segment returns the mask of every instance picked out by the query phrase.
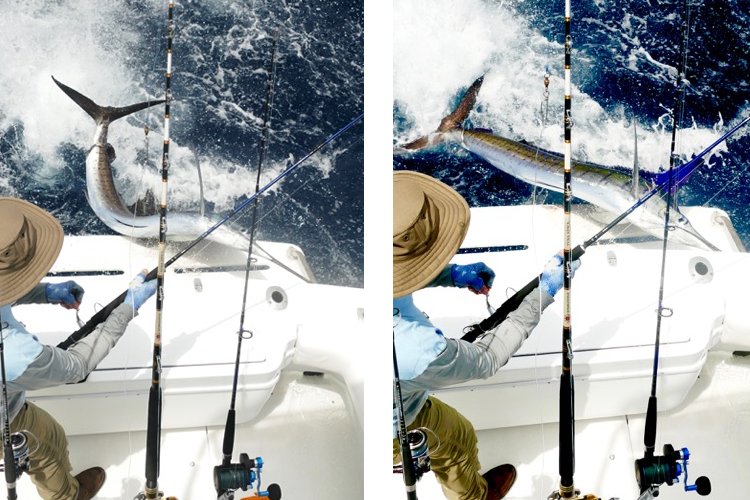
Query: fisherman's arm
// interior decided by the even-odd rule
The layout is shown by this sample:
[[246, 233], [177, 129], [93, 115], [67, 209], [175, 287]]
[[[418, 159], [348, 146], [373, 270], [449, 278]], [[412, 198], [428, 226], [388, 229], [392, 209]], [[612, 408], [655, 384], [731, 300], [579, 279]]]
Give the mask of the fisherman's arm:
[[18, 378], [13, 382], [22, 390], [33, 390], [51, 387], [66, 383], [76, 383], [86, 378], [104, 358], [122, 337], [130, 320], [137, 316], [137, 311], [145, 301], [155, 293], [156, 279], [143, 283], [148, 271], [144, 269], [131, 283], [125, 299], [93, 332], [66, 350], [45, 345], [42, 351]]
[[447, 339], [447, 344], [444, 350], [416, 380], [436, 389], [476, 379], [485, 379], [496, 373], [498, 369], [507, 363], [512, 355], [516, 352], [538, 323], [541, 313], [555, 299], [546, 293], [536, 290], [525, 298], [516, 310], [511, 312], [495, 333], [485, 336], [480, 342], [472, 343], [457, 339]]
[[51, 346], [44, 345], [42, 351], [26, 369], [12, 384], [23, 390], [35, 390], [52, 387], [67, 383], [76, 383], [86, 378], [106, 356], [122, 336], [129, 322], [135, 315], [132, 307], [121, 303], [96, 330], [66, 350]]

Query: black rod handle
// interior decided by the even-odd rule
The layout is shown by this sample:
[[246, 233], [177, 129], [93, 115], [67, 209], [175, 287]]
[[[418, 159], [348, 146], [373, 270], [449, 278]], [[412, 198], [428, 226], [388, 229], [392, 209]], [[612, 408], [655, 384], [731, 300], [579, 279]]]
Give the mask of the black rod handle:
[[[510, 313], [516, 310], [521, 303], [539, 284], [543, 273], [541, 273], [521, 289], [508, 299], [489, 317], [477, 324], [470, 326], [465, 329], [465, 333], [460, 339], [466, 341], [473, 342], [480, 336], [485, 333], [492, 330], [502, 323]], [[571, 251], [572, 260], [577, 260], [585, 253], [585, 249], [582, 245], [578, 245]]]

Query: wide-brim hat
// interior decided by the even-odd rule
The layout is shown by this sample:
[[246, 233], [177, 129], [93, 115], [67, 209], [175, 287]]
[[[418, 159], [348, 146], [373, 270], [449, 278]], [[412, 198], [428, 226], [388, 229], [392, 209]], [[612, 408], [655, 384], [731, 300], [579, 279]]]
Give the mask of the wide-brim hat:
[[56, 260], [62, 247], [64, 233], [62, 227], [55, 217], [33, 204], [16, 198], [0, 197], [0, 306], [11, 304], [28, 294], [46, 275]]
[[464, 239], [469, 226], [470, 216], [469, 206], [462, 196], [451, 187], [425, 174], [407, 171], [401, 171], [393, 173], [393, 298], [400, 298], [424, 287], [434, 280], [455, 255]]

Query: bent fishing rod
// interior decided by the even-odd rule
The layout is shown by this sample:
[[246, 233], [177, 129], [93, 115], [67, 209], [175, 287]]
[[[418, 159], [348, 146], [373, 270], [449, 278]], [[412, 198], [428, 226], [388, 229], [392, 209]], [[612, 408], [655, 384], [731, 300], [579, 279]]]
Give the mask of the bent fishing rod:
[[14, 455], [11, 437], [10, 422], [10, 418], [8, 402], [5, 360], [5, 351], [4, 336], [2, 322], [2, 318], [0, 315], [0, 369], [2, 372], [2, 407], [3, 411], [2, 415], [3, 425], [2, 429], [4, 473], [5, 477], [8, 500], [17, 500], [16, 484], [17, 474], [17, 467]]
[[[183, 248], [164, 264], [165, 269], [171, 265], [233, 217], [239, 213], [248, 206], [258, 197], [266, 192], [274, 185], [297, 168], [313, 155], [357, 123], [365, 116], [363, 112], [342, 128], [319, 144], [299, 160], [287, 168], [253, 195], [236, 207], [213, 226]], [[95, 314], [78, 330], [74, 332], [65, 340], [57, 345], [58, 348], [67, 349], [90, 333], [111, 314], [116, 307], [123, 302], [127, 292], [126, 290]], [[156, 277], [157, 269], [151, 269], [144, 281], [150, 281]]]
[[657, 428], [657, 385], [662, 318], [671, 316], [672, 310], [663, 306], [668, 235], [670, 230], [669, 219], [674, 171], [676, 138], [684, 110], [684, 84], [683, 80], [686, 69], [687, 48], [689, 25], [689, 6], [687, 0], [684, 3], [682, 27], [682, 41], [680, 51], [680, 61], [676, 84], [677, 88], [677, 96], [673, 116], [669, 171], [669, 187], [667, 191], [667, 199], [664, 224], [660, 282], [658, 302], [651, 391], [648, 401], [644, 434], [644, 445], [645, 449], [643, 458], [635, 460], [636, 480], [640, 489], [640, 499], [652, 499], [659, 495], [659, 487], [665, 482], [670, 486], [678, 481], [684, 471], [684, 491], [695, 491], [703, 497], [711, 492], [710, 480], [704, 476], [698, 477], [694, 485], [687, 484], [687, 465], [690, 454], [686, 447], [675, 451], [671, 444], [664, 445], [662, 457], [654, 454]]
[[393, 342], [393, 366], [394, 370], [393, 389], [394, 407], [396, 411], [398, 424], [398, 437], [400, 444], [403, 469], [402, 472], [408, 500], [417, 500], [416, 488], [417, 476], [417, 472], [411, 450], [404, 414], [403, 404], [395, 343], [395, 333], [394, 331]]
[[[541, 278], [540, 274], [504, 302], [487, 318], [476, 324], [468, 326], [464, 329], [464, 334], [460, 339], [473, 343], [477, 338], [494, 329], [503, 322], [512, 311], [516, 310], [526, 296], [538, 287]], [[587, 248], [595, 243], [603, 236], [661, 190], [668, 186], [670, 181], [666, 179], [653, 188], [633, 205], [617, 217], [593, 236], [573, 249], [571, 253], [572, 260], [576, 260], [584, 254]], [[747, 116], [740, 122], [692, 159], [684, 166], [686, 172], [690, 173], [702, 164], [704, 156], [749, 122], [750, 116]]]
[[[253, 205], [251, 226], [245, 271], [245, 280], [239, 328], [231, 399], [224, 431], [221, 465], [214, 467], [214, 483], [219, 500], [232, 499], [236, 490], [240, 489], [245, 490], [252, 485], [257, 477], [257, 489], [260, 489], [260, 473], [263, 463], [262, 457], [251, 461], [247, 454], [240, 454], [240, 464], [232, 464], [236, 416], [236, 400], [243, 339], [252, 337], [252, 333], [244, 327], [250, 270], [252, 265], [252, 255], [254, 236], [256, 231], [258, 198], [255, 196]], [[260, 178], [268, 143], [270, 116], [273, 102], [276, 48], [279, 34], [277, 30], [274, 35], [266, 89], [266, 97], [264, 105], [264, 114], [255, 189], [256, 194], [260, 191]], [[258, 496], [268, 496], [272, 500], [280, 500], [282, 491], [277, 484], [270, 484], [267, 491], [258, 491]]]

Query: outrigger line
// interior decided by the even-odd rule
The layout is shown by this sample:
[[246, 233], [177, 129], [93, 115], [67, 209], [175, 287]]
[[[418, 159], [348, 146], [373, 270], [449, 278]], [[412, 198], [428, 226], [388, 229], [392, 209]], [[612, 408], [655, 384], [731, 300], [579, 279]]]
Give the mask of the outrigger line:
[[[313, 155], [357, 123], [365, 117], [363, 112], [342, 128], [319, 144], [299, 160], [287, 168], [253, 195], [236, 207], [213, 226], [188, 244], [164, 264], [165, 269], [171, 265], [233, 217], [239, 213], [257, 198], [301, 165]], [[119, 304], [123, 302], [127, 292], [127, 289], [96, 313], [78, 330], [72, 333], [68, 338], [57, 345], [58, 348], [67, 349], [74, 344], [92, 332], [98, 325], [104, 321]], [[153, 280], [156, 276], [157, 269], [152, 269], [148, 274], [145, 281]]]
[[158, 488], [158, 481], [160, 465], [160, 452], [162, 401], [161, 375], [162, 367], [162, 348], [161, 344], [162, 330], [162, 317], [164, 294], [164, 257], [166, 245], [167, 225], [167, 197], [168, 173], [170, 165], [169, 150], [170, 141], [169, 136], [170, 105], [172, 98], [171, 84], [172, 68], [172, 38], [174, 30], [173, 11], [173, 0], [169, 0], [167, 31], [167, 65], [165, 91], [164, 141], [162, 163], [162, 189], [161, 194], [157, 274], [156, 309], [152, 372], [152, 383], [149, 394], [145, 473], [146, 477], [145, 491], [135, 498], [157, 499], [163, 497]]
[[659, 495], [659, 488], [665, 481], [669, 486], [678, 481], [684, 470], [685, 491], [696, 491], [701, 495], [708, 495], [711, 490], [710, 480], [706, 476], [699, 477], [694, 485], [687, 485], [687, 465], [690, 451], [686, 448], [677, 451], [669, 444], [663, 445], [664, 456], [654, 455], [657, 425], [657, 399], [656, 390], [657, 386], [661, 327], [662, 318], [671, 316], [673, 310], [663, 307], [665, 274], [667, 250], [667, 241], [670, 229], [669, 220], [669, 213], [671, 205], [675, 171], [674, 166], [676, 137], [684, 109], [684, 87], [683, 78], [685, 74], [689, 25], [689, 9], [688, 0], [685, 0], [683, 14], [679, 71], [677, 77], [677, 95], [673, 118], [673, 124], [668, 175], [669, 187], [667, 191], [667, 199], [664, 225], [660, 285], [658, 299], [657, 319], [651, 391], [648, 402], [644, 435], [645, 456], [635, 461], [636, 479], [640, 489], [640, 500], [651, 499]]
[[[464, 334], [460, 339], [472, 342], [486, 333], [491, 331], [503, 322], [511, 311], [515, 311], [525, 297], [538, 286], [541, 273], [508, 299], [487, 318], [476, 324], [468, 326], [464, 329]], [[667, 179], [654, 187], [634, 204], [593, 236], [572, 250], [572, 259], [576, 260], [582, 256], [588, 247], [594, 244], [602, 237], [661, 190], [668, 186], [670, 180]], [[750, 121], [749, 115], [709, 146], [680, 168], [685, 168], [692, 172], [704, 162], [703, 158], [716, 147], [727, 139]]]
[[[244, 328], [250, 268], [252, 267], [252, 251], [257, 219], [257, 195], [253, 204], [252, 219], [245, 271], [245, 282], [238, 334], [237, 350], [231, 399], [224, 431], [222, 454], [223, 453], [222, 465], [214, 467], [214, 483], [219, 500], [229, 500], [233, 498], [236, 490], [240, 489], [244, 491], [257, 480], [257, 490], [260, 490], [260, 472], [264, 461], [259, 457], [252, 461], [247, 454], [240, 454], [240, 464], [232, 464], [235, 430], [236, 413], [235, 409], [238, 384], [242, 342], [244, 338], [252, 339], [252, 332]], [[268, 143], [270, 116], [273, 101], [275, 69], [276, 60], [275, 56], [279, 34], [277, 30], [274, 35], [264, 108], [264, 116], [255, 189], [256, 196], [260, 189], [260, 178]], [[266, 492], [257, 491], [258, 496], [266, 496], [273, 500], [279, 500], [281, 496], [281, 488], [276, 484], [271, 484]]]

